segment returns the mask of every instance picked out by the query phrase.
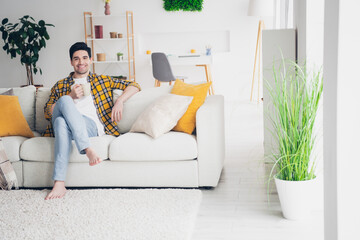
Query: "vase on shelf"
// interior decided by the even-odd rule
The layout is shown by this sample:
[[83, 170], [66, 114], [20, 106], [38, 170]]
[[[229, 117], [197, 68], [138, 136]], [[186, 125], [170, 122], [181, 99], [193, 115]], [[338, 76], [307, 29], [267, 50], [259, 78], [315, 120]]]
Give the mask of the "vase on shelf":
[[109, 3], [105, 3], [105, 15], [110, 15], [110, 7]]

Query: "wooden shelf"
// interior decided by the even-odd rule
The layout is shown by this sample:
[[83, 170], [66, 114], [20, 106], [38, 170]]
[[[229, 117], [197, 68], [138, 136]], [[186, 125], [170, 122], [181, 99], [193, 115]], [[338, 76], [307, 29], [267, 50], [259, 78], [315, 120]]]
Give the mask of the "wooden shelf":
[[[122, 37], [124, 38], [89, 38], [86, 40], [91, 41], [127, 41], [128, 38], [126, 37]], [[132, 39], [132, 37], [129, 37], [129, 39]]]
[[[92, 56], [95, 56], [95, 52], [94, 46], [94, 42], [97, 42], [96, 45], [97, 48], [102, 48], [102, 42], [112, 41], [114, 42], [118, 41], [122, 45], [127, 47], [127, 57], [125, 52], [126, 60], [119, 61], [115, 60], [107, 61], [93, 61], [92, 67], [92, 71], [95, 72], [95, 64], [128, 64], [128, 75], [127, 79], [135, 81], [135, 52], [134, 48], [135, 44], [134, 41], [133, 16], [133, 11], [126, 11], [126, 15], [94, 15], [90, 12], [84, 12], [84, 19], [85, 39], [85, 43], [91, 45]], [[123, 33], [123, 38], [95, 38], [94, 29], [94, 24], [93, 19], [96, 18], [120, 18], [119, 17], [126, 18], [126, 32]], [[125, 21], [123, 19], [119, 22], [124, 25]], [[89, 23], [90, 31], [88, 33], [87, 25]]]
[[115, 18], [120, 17], [124, 18], [127, 17], [127, 14], [122, 14], [118, 15], [92, 15], [91, 16], [89, 15], [85, 17], [90, 18], [92, 17], [95, 18]]

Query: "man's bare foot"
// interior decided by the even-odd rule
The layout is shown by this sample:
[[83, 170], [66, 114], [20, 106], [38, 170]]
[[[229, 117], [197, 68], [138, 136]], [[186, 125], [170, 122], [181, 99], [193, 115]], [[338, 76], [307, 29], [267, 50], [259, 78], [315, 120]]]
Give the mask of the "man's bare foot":
[[65, 185], [64, 181], [55, 181], [54, 184], [52, 191], [46, 196], [45, 200], [53, 199], [57, 198], [61, 198], [65, 195], [66, 191]]
[[93, 149], [89, 147], [89, 148], [86, 149], [86, 154], [89, 160], [89, 165], [92, 166], [99, 164], [99, 163], [103, 161], [102, 160], [96, 153]]

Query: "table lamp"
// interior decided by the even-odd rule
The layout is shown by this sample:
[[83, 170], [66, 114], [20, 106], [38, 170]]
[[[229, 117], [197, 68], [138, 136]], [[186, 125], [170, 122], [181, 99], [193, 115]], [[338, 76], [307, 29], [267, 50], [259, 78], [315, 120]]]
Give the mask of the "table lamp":
[[[266, 17], [273, 16], [274, 2], [273, 0], [250, 0], [249, 3], [248, 12], [248, 16]], [[254, 82], [255, 78], [256, 64], [258, 64], [258, 102], [259, 104], [260, 86], [260, 74], [261, 52], [261, 44], [262, 30], [266, 28], [264, 22], [261, 18], [259, 21], [258, 27], [258, 31], [255, 56], [253, 74], [251, 92], [250, 101], [252, 101], [253, 93]]]

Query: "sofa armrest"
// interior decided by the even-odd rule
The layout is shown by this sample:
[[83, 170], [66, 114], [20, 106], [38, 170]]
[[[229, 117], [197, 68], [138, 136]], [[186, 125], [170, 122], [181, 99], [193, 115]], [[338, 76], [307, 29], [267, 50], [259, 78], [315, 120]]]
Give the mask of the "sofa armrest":
[[224, 163], [225, 153], [225, 138], [224, 115], [224, 97], [221, 95], [211, 95], [206, 98], [205, 102], [198, 110], [196, 116], [196, 130], [198, 149], [198, 156], [199, 186], [210, 186], [214, 187], [217, 186]]

